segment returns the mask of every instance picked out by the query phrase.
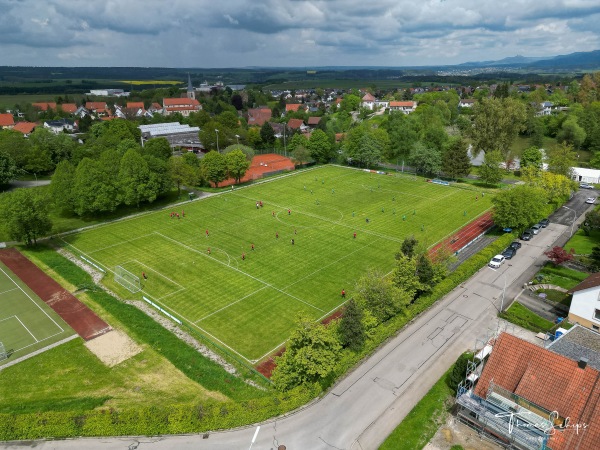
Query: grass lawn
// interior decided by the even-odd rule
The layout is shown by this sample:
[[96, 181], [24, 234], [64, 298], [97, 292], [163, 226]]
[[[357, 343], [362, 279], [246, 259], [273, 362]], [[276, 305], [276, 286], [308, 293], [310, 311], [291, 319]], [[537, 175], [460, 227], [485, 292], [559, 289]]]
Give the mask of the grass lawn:
[[518, 302], [514, 302], [509, 309], [500, 315], [501, 318], [529, 330], [536, 332], [546, 332], [554, 327], [554, 323], [543, 318], [534, 313]]
[[554, 302], [559, 303], [567, 307], [570, 307], [572, 296], [569, 294], [561, 292], [556, 290], [550, 289], [540, 289], [536, 291], [538, 295], [542, 293], [546, 294], [546, 299]]
[[[180, 215], [185, 209], [185, 218], [171, 218], [169, 209], [148, 214], [65, 236], [64, 243], [77, 253], [86, 256], [109, 271], [104, 283], [127, 298], [140, 298], [142, 294], [151, 299], [195, 329], [253, 364], [286, 342], [300, 313], [316, 320], [326, 317], [344, 303], [339, 291], [345, 288], [350, 299], [355, 282], [368, 266], [387, 272], [392, 269], [395, 253], [404, 237], [411, 234], [427, 245], [433, 245], [488, 209], [491, 204], [491, 194], [475, 201], [472, 191], [433, 184], [403, 176], [385, 176], [342, 167], [325, 166], [212, 196], [177, 208]], [[139, 277], [144, 272], [149, 278], [142, 282], [142, 292], [133, 294], [114, 282], [112, 273], [117, 265]], [[256, 208], [256, 201], [263, 201], [264, 208]]]
[[449, 405], [448, 401], [452, 394], [452, 391], [445, 381], [452, 369], [452, 368], [443, 375], [403, 420], [400, 424], [384, 442], [379, 448], [379, 450], [395, 450], [399, 449], [408, 450], [420, 450], [428, 443], [435, 434], [440, 426], [447, 418]]
[[[550, 284], [558, 286], [568, 290], [574, 287], [589, 276], [589, 274], [561, 266], [556, 266], [551, 263], [547, 263], [543, 269], [539, 271], [534, 280], [539, 281], [544, 284]], [[539, 275], [543, 278], [538, 278]]]
[[45, 348], [64, 339], [74, 336], [75, 332], [48, 306], [38, 297], [14, 274], [5, 265], [0, 262], [0, 341], [10, 356], [6, 359], [0, 361], [0, 367], [31, 353]]
[[596, 246], [600, 245], [600, 230], [591, 230], [590, 234], [589, 236], [584, 233], [583, 230], [579, 229], [564, 246], [565, 249], [570, 250], [571, 248], [575, 249], [575, 253], [578, 255], [588, 255], [592, 253], [592, 248]]

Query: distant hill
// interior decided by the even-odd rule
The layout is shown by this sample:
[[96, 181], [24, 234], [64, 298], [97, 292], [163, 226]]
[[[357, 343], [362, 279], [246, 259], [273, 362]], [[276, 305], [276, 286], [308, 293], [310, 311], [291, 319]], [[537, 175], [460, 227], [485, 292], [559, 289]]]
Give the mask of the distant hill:
[[521, 68], [534, 69], [538, 68], [543, 69], [596, 69], [600, 68], [600, 49], [588, 52], [579, 52], [563, 55], [548, 57], [527, 57], [519, 55], [498, 60], [492, 61], [477, 61], [469, 62], [457, 65], [456, 67], [476, 68], [479, 67], [517, 67]]

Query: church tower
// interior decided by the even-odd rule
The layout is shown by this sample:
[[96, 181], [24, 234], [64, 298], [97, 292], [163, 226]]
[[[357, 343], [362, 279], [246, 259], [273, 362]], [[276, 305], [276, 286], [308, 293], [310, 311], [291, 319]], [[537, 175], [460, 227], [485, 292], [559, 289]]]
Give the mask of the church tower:
[[188, 72], [188, 81], [187, 94], [187, 98], [194, 99], [195, 99], [195, 91], [192, 84], [190, 75]]

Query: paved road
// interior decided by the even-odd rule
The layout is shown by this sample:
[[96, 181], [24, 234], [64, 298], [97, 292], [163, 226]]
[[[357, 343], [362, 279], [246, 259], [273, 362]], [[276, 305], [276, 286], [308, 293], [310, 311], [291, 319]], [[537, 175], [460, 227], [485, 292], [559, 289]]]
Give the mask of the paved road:
[[[473, 277], [415, 320], [375, 354], [342, 380], [321, 399], [286, 417], [262, 423], [256, 442], [251, 447], [255, 450], [273, 450], [284, 444], [288, 450], [357, 450], [376, 449], [416, 403], [463, 351], [474, 347], [478, 339], [483, 339], [503, 326], [495, 317], [502, 303], [505, 307], [520, 291], [522, 285], [538, 270], [543, 261], [542, 253], [564, 233], [569, 231], [569, 226], [551, 223], [549, 227], [520, 249], [518, 255], [498, 270], [484, 267]], [[205, 438], [201, 435], [152, 438], [110, 438], [4, 444], [0, 448], [9, 449], [35, 448], [40, 450], [89, 449], [171, 449], [232, 450], [249, 448], [255, 430], [254, 426], [243, 429], [211, 433]]]

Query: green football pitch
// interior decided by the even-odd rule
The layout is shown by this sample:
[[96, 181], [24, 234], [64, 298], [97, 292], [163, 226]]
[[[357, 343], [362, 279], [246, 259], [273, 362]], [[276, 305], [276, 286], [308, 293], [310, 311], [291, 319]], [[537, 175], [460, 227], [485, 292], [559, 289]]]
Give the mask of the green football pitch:
[[23, 282], [4, 265], [0, 262], [0, 341], [9, 357], [5, 359], [0, 358], [0, 367], [18, 359], [50, 347], [60, 341], [76, 335], [73, 330], [48, 306], [27, 287]]
[[[142, 215], [63, 237], [70, 247], [111, 274], [118, 265], [141, 279], [142, 291], [134, 295], [115, 283], [111, 275], [104, 281], [126, 298], [140, 298], [144, 295], [170, 313], [250, 362], [257, 362], [286, 342], [300, 312], [316, 320], [326, 317], [342, 305], [341, 290], [345, 288], [349, 299], [356, 281], [367, 268], [376, 268], [386, 273], [393, 269], [394, 257], [404, 237], [414, 234], [418, 240], [431, 246], [490, 208], [490, 198], [472, 190], [426, 183], [423, 179], [400, 175], [390, 176], [335, 166], [325, 166], [281, 177], [246, 187], [228, 191], [169, 209]], [[170, 216], [176, 210], [181, 218]]]

